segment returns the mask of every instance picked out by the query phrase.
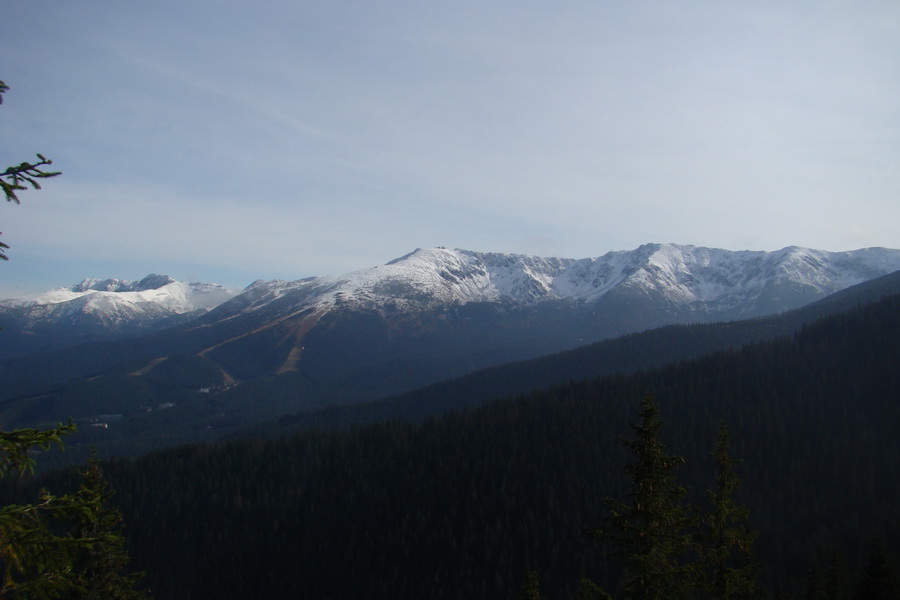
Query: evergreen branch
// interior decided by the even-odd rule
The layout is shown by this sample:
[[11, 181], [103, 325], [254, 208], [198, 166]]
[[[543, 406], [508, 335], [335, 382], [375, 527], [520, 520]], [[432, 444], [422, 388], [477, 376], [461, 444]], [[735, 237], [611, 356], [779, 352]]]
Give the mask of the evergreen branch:
[[43, 430], [27, 428], [6, 432], [0, 432], [0, 478], [12, 470], [22, 473], [33, 471], [34, 460], [28, 456], [28, 451], [33, 447], [37, 447], [42, 450], [47, 450], [54, 444], [63, 448], [62, 437], [77, 430], [75, 424], [70, 420], [66, 425], [60, 424], [53, 429]]
[[58, 176], [62, 173], [58, 171], [45, 171], [40, 167], [51, 165], [53, 161], [37, 153], [39, 161], [35, 163], [23, 162], [18, 165], [9, 167], [0, 175], [0, 186], [8, 202], [21, 203], [16, 192], [29, 189], [24, 183], [37, 190], [41, 189], [40, 183], [36, 180]]

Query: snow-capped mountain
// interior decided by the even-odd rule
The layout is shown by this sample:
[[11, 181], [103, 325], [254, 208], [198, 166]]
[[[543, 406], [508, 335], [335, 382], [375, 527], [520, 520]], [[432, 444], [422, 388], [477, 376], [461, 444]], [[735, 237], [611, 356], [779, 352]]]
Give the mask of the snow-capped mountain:
[[900, 270], [900, 250], [874, 248], [845, 252], [829, 252], [793, 247], [773, 252], [747, 251], [740, 252], [671, 244], [648, 244], [631, 251], [612, 252], [596, 258], [574, 259], [477, 252], [439, 248], [419, 249], [384, 265], [354, 272], [343, 276], [310, 278], [294, 281], [257, 281], [231, 302], [246, 312], [279, 305], [288, 310], [314, 306], [319, 313], [338, 307], [375, 309], [394, 313], [479, 302], [532, 306], [549, 301], [568, 300], [587, 305], [612, 294], [642, 297], [699, 320], [756, 316], [790, 309], [866, 280]]
[[86, 279], [75, 285], [55, 289], [36, 295], [0, 301], [0, 319], [6, 340], [0, 355], [7, 357], [40, 349], [91, 341], [102, 340], [151, 331], [197, 317], [232, 297], [234, 293], [217, 284], [194, 282], [190, 283], [180, 282], [166, 275], [151, 274], [139, 281], [111, 279]]
[[420, 249], [388, 263], [341, 276], [308, 278], [295, 281], [259, 281], [184, 328], [213, 341], [198, 352], [224, 370], [230, 380], [239, 381], [269, 375], [299, 372], [318, 385], [332, 377], [374, 381], [401, 365], [406, 383], [425, 383], [424, 375], [447, 377], [484, 366], [556, 352], [608, 338], [664, 325], [750, 318], [794, 309], [849, 286], [900, 270], [900, 250], [876, 248], [846, 252], [829, 252], [792, 247], [773, 252], [733, 251], [669, 244], [648, 244], [631, 251], [612, 252], [596, 258], [566, 259], [436, 248]]
[[[0, 305], [0, 341], [21, 348], [42, 336], [41, 323], [54, 323], [56, 339], [74, 343], [92, 332], [86, 322], [108, 332], [128, 324], [131, 339], [25, 356], [0, 364], [0, 399], [33, 398], [71, 381], [97, 381], [90, 405], [76, 409], [63, 391], [40, 405], [20, 402], [20, 426], [31, 410], [79, 415], [140, 413], [139, 399], [151, 389], [196, 394], [196, 389], [219, 390], [250, 413], [271, 417], [328, 405], [373, 400], [507, 362], [547, 355], [604, 339], [666, 325], [730, 320], [760, 316], [797, 308], [849, 287], [900, 271], [900, 250], [877, 248], [844, 252], [829, 252], [792, 247], [773, 252], [733, 251], [668, 244], [648, 244], [635, 249], [581, 260], [434, 248], [420, 249], [386, 264], [342, 275], [287, 281], [257, 281], [229, 300], [227, 291], [211, 284], [185, 284], [155, 275], [138, 282], [86, 280], [79, 285]], [[29, 327], [10, 328], [10, 312], [31, 316]], [[142, 322], [154, 325], [137, 334]]]
[[167, 276], [152, 274], [139, 281], [85, 279], [81, 283], [29, 297], [0, 301], [0, 322], [6, 343], [0, 345], [0, 357], [7, 358], [49, 348], [151, 332], [180, 323], [229, 332], [205, 351], [212, 356], [236, 353], [262, 336], [282, 335], [278, 353], [257, 353], [240, 361], [280, 361], [279, 372], [297, 368], [299, 351], [311, 331], [322, 340], [322, 321], [332, 331], [348, 319], [375, 318], [392, 341], [411, 336], [442, 346], [463, 335], [472, 349], [487, 345], [500, 352], [497, 361], [529, 356], [666, 324], [749, 318], [793, 309], [845, 288], [900, 269], [900, 250], [873, 248], [835, 253], [791, 246], [775, 252], [725, 250], [674, 244], [646, 244], [636, 249], [580, 259], [543, 257], [441, 248], [419, 249], [382, 265], [339, 276], [312, 277], [295, 281], [256, 281], [237, 295], [216, 284], [179, 282]]

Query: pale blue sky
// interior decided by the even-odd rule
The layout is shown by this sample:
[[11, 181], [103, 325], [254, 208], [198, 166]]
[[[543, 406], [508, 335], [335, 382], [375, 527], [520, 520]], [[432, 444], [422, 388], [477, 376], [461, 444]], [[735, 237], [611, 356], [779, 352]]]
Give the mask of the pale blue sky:
[[255, 280], [341, 273], [385, 262], [423, 245], [582, 258], [653, 242], [674, 242], [734, 249], [772, 250], [793, 244], [834, 251], [881, 245], [900, 249], [900, 4], [896, 0], [779, 2], [422, 1], [104, 1], [5, 0], [0, 28], [0, 78], [11, 87], [0, 110], [0, 165], [14, 164], [43, 152], [65, 173], [38, 192], [22, 192], [22, 205], [1, 207], [0, 226], [12, 260], [0, 266], [0, 298], [101, 277], [138, 279], [150, 272], [241, 287]]

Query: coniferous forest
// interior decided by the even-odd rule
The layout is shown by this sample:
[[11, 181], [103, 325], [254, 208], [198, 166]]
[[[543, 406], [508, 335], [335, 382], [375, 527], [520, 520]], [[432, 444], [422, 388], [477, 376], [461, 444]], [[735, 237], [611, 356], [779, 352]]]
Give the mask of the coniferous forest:
[[[125, 520], [132, 566], [147, 573], [144, 581], [158, 599], [297, 598], [515, 598], [530, 580], [545, 598], [573, 598], [583, 577], [617, 596], [622, 564], [586, 533], [609, 517], [609, 500], [627, 499], [629, 482], [624, 469], [632, 458], [622, 440], [631, 434], [641, 400], [652, 396], [659, 408], [660, 442], [670, 455], [683, 457], [673, 476], [686, 488], [684, 503], [704, 512], [717, 474], [713, 453], [721, 426], [730, 430], [729, 448], [741, 486], [734, 491], [734, 503], [748, 510], [760, 578], [755, 597], [858, 597], [868, 580], [890, 581], [900, 536], [900, 441], [900, 374], [895, 367], [900, 350], [900, 295], [807, 325], [792, 335], [637, 374], [580, 381], [415, 423], [393, 422], [341, 431], [311, 431], [277, 439], [250, 439], [186, 446], [103, 466]], [[65, 473], [45, 476], [47, 487], [64, 486]]]

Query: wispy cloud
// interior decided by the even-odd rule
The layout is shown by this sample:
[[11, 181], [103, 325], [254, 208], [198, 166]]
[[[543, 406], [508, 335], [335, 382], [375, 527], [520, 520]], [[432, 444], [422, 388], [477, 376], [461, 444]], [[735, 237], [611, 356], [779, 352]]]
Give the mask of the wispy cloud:
[[66, 175], [3, 216], [4, 238], [14, 233], [43, 255], [80, 256], [85, 272], [111, 258], [219, 274], [238, 280], [257, 270], [259, 276], [289, 278], [361, 268], [428, 244], [585, 257], [650, 241], [674, 241], [732, 248], [775, 248], [793, 243], [836, 250], [869, 245], [900, 246], [900, 8], [891, 2], [758, 5], [568, 3], [547, 8], [536, 3], [270, 3], [262, 7], [239, 1], [127, 5], [100, 0], [60, 7], [41, 0], [11, 3], [0, 59], [11, 67], [1, 75], [13, 88], [0, 111], [1, 159], [13, 163], [38, 150], [54, 157]]

